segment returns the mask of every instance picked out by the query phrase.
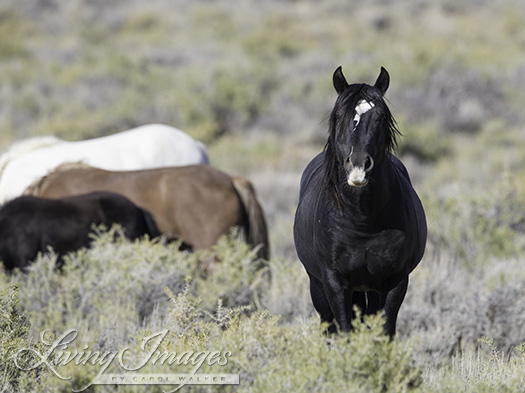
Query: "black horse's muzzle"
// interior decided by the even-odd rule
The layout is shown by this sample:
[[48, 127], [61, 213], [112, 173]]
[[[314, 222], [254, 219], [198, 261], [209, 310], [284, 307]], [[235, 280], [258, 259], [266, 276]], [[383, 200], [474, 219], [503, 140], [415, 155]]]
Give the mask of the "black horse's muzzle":
[[374, 161], [372, 157], [368, 154], [364, 153], [353, 153], [347, 160], [347, 165], [345, 165], [347, 170], [347, 182], [350, 186], [360, 188], [366, 186], [368, 182], [368, 175], [374, 167]]

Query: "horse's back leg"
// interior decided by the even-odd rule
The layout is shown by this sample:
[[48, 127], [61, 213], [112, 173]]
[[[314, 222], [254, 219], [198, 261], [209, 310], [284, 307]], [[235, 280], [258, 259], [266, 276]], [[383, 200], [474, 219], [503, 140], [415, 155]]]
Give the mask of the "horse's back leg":
[[384, 308], [385, 302], [385, 296], [384, 296], [378, 292], [374, 291], [370, 291], [366, 292], [366, 308], [365, 312], [367, 315], [371, 315], [375, 314], [380, 310]]
[[352, 291], [349, 287], [345, 292], [345, 299], [346, 309], [347, 315], [351, 315], [351, 320], [354, 320], [355, 316], [355, 306], [364, 314], [366, 313], [366, 293], [359, 291]]
[[372, 291], [365, 292], [363, 291], [352, 291], [348, 288], [345, 294], [345, 299], [347, 310], [347, 314], [350, 315], [352, 320], [355, 318], [355, 312], [354, 307], [357, 306], [361, 313], [362, 318], [365, 315], [371, 315], [376, 313], [385, 305], [381, 301], [382, 299], [379, 293]]

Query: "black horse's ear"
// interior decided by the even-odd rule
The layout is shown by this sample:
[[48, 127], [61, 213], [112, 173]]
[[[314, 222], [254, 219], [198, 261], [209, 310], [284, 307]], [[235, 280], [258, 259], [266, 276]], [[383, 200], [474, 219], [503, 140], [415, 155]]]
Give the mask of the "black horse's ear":
[[381, 67], [381, 70], [379, 75], [375, 83], [374, 87], [378, 88], [381, 92], [383, 96], [387, 90], [389, 86], [390, 79], [389, 75], [387, 71], [384, 67]]
[[348, 86], [348, 84], [343, 74], [341, 65], [335, 71], [333, 75], [333, 83], [334, 87], [338, 94], [341, 94]]

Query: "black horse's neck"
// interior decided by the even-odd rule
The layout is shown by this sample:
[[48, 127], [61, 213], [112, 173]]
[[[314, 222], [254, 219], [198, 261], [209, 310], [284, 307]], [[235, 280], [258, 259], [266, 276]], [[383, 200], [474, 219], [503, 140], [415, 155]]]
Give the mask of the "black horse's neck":
[[365, 187], [359, 188], [353, 187], [347, 184], [347, 180], [345, 172], [340, 170], [338, 182], [339, 186], [337, 188], [338, 192], [333, 197], [338, 210], [341, 215], [346, 216], [351, 215], [354, 222], [359, 230], [377, 229], [378, 221], [381, 213], [387, 205], [391, 192], [397, 181], [392, 163], [387, 155], [378, 162], [370, 176], [369, 182]]

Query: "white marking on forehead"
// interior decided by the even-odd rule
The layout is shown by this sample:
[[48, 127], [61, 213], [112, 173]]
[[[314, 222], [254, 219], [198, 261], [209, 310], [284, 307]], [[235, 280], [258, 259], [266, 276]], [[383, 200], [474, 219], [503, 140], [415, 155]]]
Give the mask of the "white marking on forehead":
[[363, 99], [364, 100], [359, 101], [358, 104], [355, 109], [357, 114], [361, 115], [365, 113], [369, 110], [371, 109], [375, 106], [373, 102], [369, 102]]
[[355, 115], [353, 120], [356, 122], [355, 127], [359, 124], [361, 116], [361, 115], [365, 113], [371, 109], [375, 106], [373, 102], [369, 102], [363, 99], [361, 100], [360, 100], [355, 108], [356, 115]]

